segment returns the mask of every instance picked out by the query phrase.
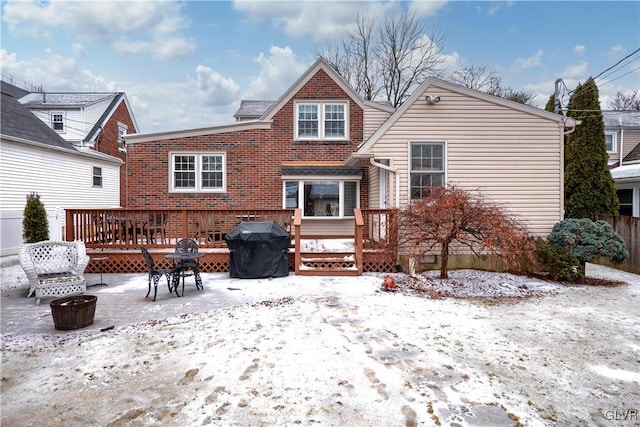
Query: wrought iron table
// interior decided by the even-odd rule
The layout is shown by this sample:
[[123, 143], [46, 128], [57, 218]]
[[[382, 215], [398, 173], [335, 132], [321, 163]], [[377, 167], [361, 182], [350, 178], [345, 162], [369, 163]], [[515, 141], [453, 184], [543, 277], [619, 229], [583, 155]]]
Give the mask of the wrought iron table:
[[[175, 252], [173, 253], [165, 254], [164, 258], [173, 260], [175, 264], [175, 269], [172, 282], [172, 287], [178, 297], [184, 295], [185, 274], [185, 270], [191, 269], [195, 278], [196, 286], [197, 290], [202, 290], [203, 288], [202, 282], [199, 270], [199, 259], [205, 256], [207, 253], [197, 252]], [[178, 288], [179, 288], [180, 278], [182, 278], [182, 295], [180, 295]], [[189, 263], [189, 267], [185, 267], [185, 263]]]

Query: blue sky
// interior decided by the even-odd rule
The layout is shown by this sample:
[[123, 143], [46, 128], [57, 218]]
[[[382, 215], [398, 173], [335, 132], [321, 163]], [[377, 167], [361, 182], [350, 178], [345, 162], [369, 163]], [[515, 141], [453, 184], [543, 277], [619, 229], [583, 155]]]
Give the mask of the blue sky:
[[[0, 63], [4, 79], [11, 74], [19, 86], [24, 81], [51, 91], [126, 91], [141, 131], [145, 133], [204, 127], [230, 123], [241, 99], [276, 99], [305, 71], [330, 37], [342, 34], [352, 24], [355, 13], [373, 13], [380, 18], [399, 8], [410, 8], [418, 14], [428, 31], [436, 27], [447, 36], [442, 46], [444, 75], [470, 63], [486, 66], [497, 71], [505, 86], [535, 93], [538, 106], [543, 107], [554, 88], [554, 81], [561, 77], [570, 91], [589, 77], [597, 75], [640, 48], [640, 2], [636, 1], [384, 1], [295, 1], [186, 1], [182, 2], [138, 1], [35, 1], [0, 1], [2, 9]], [[607, 108], [615, 92], [640, 90], [640, 51], [597, 80], [603, 109]]]

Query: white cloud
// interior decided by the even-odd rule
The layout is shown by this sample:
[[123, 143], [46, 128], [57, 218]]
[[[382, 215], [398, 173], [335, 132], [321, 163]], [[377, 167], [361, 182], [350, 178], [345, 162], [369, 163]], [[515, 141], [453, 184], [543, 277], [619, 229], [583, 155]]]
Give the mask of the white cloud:
[[428, 0], [430, 1], [420, 0], [413, 0], [410, 2], [409, 9], [410, 11], [415, 13], [419, 16], [432, 16], [436, 15], [438, 11], [446, 5], [449, 1]]
[[300, 61], [289, 47], [282, 48], [277, 46], [271, 46], [268, 56], [262, 53], [254, 60], [260, 67], [260, 73], [251, 80], [248, 90], [242, 95], [246, 99], [259, 99], [274, 100], [285, 92], [290, 85], [302, 75], [310, 65]]
[[584, 54], [586, 51], [586, 46], [582, 45], [576, 45], [574, 48], [574, 53], [578, 54], [579, 55], [584, 55]]
[[385, 12], [398, 6], [393, 2], [386, 3], [378, 2], [368, 2], [352, 1], [336, 2], [306, 1], [292, 2], [268, 1], [241, 1], [235, 0], [234, 9], [244, 13], [252, 20], [257, 21], [268, 20], [272, 22], [275, 27], [279, 28], [286, 34], [293, 37], [306, 37], [316, 40], [323, 40], [342, 34], [345, 30], [353, 25], [356, 14], [372, 13], [378, 16], [383, 16]]
[[85, 57], [89, 56], [87, 51], [81, 43], [73, 43], [72, 46], [72, 51], [74, 55], [81, 57]]
[[610, 57], [613, 58], [619, 57], [620, 55], [626, 51], [621, 44], [617, 44], [610, 49], [609, 54]]
[[514, 64], [511, 68], [512, 71], [521, 71], [533, 68], [542, 66], [542, 62], [543, 50], [539, 50], [533, 55], [527, 58], [518, 58]]
[[[191, 21], [181, 13], [182, 3], [175, 2], [143, 1], [139, 2], [73, 1], [43, 3], [30, 1], [10, 1], [4, 7], [2, 20], [6, 23], [10, 32], [15, 35], [24, 35], [44, 39], [53, 39], [57, 30], [65, 30], [80, 40], [97, 40], [110, 44], [122, 53], [147, 53], [156, 59], [164, 60], [184, 57], [190, 55], [195, 49], [194, 42], [181, 33], [190, 26]], [[133, 48], [127, 46], [128, 42], [132, 44]]]
[[2, 71], [18, 76], [30, 84], [41, 86], [48, 91], [115, 91], [116, 83], [90, 70], [80, 68], [75, 59], [64, 57], [46, 49], [46, 57], [32, 60], [18, 60], [16, 53], [9, 53], [4, 49], [0, 49], [1, 55]]
[[240, 88], [231, 78], [227, 78], [209, 67], [198, 65], [196, 68], [196, 77], [194, 81], [198, 96], [202, 99], [207, 106], [223, 106], [237, 101], [240, 92]]

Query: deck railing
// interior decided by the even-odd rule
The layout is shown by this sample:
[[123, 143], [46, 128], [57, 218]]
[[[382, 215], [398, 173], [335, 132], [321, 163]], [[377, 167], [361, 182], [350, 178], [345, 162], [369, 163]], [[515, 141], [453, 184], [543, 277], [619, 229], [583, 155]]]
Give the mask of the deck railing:
[[138, 250], [141, 245], [152, 248], [173, 248], [179, 239], [187, 237], [195, 239], [201, 248], [226, 248], [225, 236], [243, 221], [274, 221], [292, 235], [293, 209], [236, 209], [228, 210], [210, 209], [206, 210], [192, 209], [67, 209], [66, 214], [66, 240], [82, 240], [89, 249], [105, 249]]
[[[162, 249], [173, 250], [178, 240], [187, 237], [195, 239], [201, 249], [228, 249], [225, 236], [242, 221], [274, 221], [290, 233], [295, 253], [292, 263], [299, 269], [301, 258], [300, 251], [303, 246], [300, 241], [306, 237], [301, 233], [304, 221], [300, 209], [100, 209], [67, 209], [65, 241], [82, 240], [89, 251], [109, 251], [111, 265], [105, 266], [105, 271], [116, 272], [142, 268], [139, 251], [141, 246], [162, 252]], [[364, 271], [394, 271], [397, 254], [397, 211], [384, 209], [356, 209], [354, 221], [354, 236], [344, 236], [354, 238], [354, 254], [359, 275]], [[210, 271], [224, 271], [226, 261], [209, 256]]]

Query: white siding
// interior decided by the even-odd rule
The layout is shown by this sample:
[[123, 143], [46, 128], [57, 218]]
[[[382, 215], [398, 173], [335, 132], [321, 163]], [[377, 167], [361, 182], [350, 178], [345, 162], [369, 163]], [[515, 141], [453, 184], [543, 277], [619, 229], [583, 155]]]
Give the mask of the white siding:
[[390, 112], [384, 111], [368, 106], [366, 106], [364, 110], [364, 115], [363, 119], [364, 121], [363, 138], [365, 141], [389, 118], [392, 113]]
[[622, 138], [618, 138], [618, 144], [622, 146], [622, 159], [628, 155], [636, 146], [640, 144], [640, 129], [626, 129], [622, 131]]
[[83, 108], [62, 108], [56, 109], [55, 107], [44, 109], [40, 107], [36, 109], [30, 109], [34, 114], [47, 125], [51, 127], [51, 121], [50, 114], [53, 112], [64, 112], [65, 116], [65, 131], [58, 134], [64, 139], [77, 145], [79, 142], [83, 141], [109, 106], [114, 97], [107, 97], [107, 98]]
[[[2, 219], [2, 227], [5, 232], [9, 226], [14, 229], [12, 233], [3, 232], [0, 241], [0, 254], [5, 255], [15, 253], [21, 241], [21, 234], [22, 221], [21, 214], [25, 207], [27, 195], [34, 191], [39, 194], [49, 217], [57, 217], [58, 227], [64, 226], [64, 214], [62, 210], [68, 208], [82, 208], [119, 207], [119, 165], [97, 159], [93, 160], [84, 156], [40, 148], [3, 139], [0, 143], [0, 187]], [[102, 167], [103, 184], [102, 188], [92, 187], [93, 166]], [[50, 237], [60, 236], [61, 229], [50, 230]], [[56, 222], [49, 221], [50, 228], [55, 227]], [[20, 212], [19, 219], [14, 213]]]
[[555, 223], [563, 218], [562, 126], [556, 122], [480, 99], [465, 96], [458, 93], [439, 90], [440, 103], [428, 106], [424, 101], [424, 93], [377, 142], [371, 150], [377, 158], [392, 158], [391, 166], [400, 170], [401, 206], [406, 205], [409, 196], [408, 177], [409, 142], [414, 141], [443, 141], [446, 148], [446, 178], [448, 183], [469, 189], [477, 189], [492, 200], [508, 208], [511, 214], [524, 221], [535, 234], [547, 235]]

